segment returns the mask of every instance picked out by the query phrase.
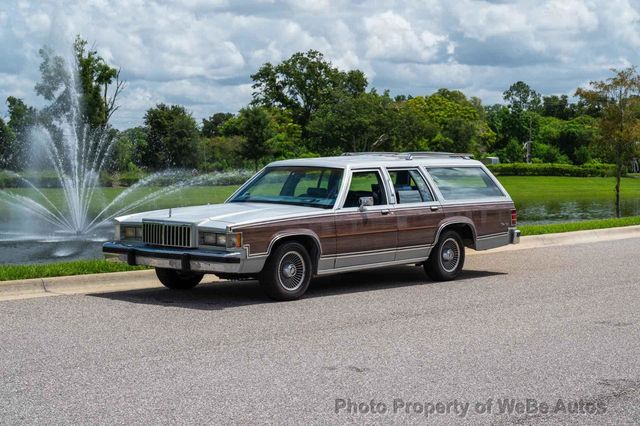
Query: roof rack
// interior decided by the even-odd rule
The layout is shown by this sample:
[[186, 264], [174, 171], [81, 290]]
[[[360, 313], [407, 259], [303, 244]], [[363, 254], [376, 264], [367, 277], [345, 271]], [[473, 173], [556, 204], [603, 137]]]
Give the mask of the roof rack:
[[347, 152], [342, 154], [342, 156], [384, 156], [403, 157], [408, 160], [415, 158], [438, 158], [444, 157], [453, 158], [472, 159], [473, 155], [469, 153], [461, 153], [439, 152], [432, 152], [424, 151], [422, 152]]

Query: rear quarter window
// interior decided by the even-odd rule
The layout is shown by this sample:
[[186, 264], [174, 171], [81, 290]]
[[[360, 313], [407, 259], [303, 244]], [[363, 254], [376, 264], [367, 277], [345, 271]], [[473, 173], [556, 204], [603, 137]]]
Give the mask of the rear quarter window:
[[445, 200], [453, 200], [476, 199], [506, 197], [486, 172], [482, 168], [476, 167], [440, 167], [427, 169]]

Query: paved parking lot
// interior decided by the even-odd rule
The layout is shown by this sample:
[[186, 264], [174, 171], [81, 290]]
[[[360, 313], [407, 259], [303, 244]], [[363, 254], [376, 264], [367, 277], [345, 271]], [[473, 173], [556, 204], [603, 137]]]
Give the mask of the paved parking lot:
[[225, 423], [356, 423], [451, 422], [496, 423], [630, 424], [640, 422], [640, 291], [639, 238], [615, 241], [468, 256], [465, 274], [456, 282], [436, 283], [429, 281], [419, 267], [400, 267], [315, 279], [307, 297], [301, 301], [276, 303], [265, 300], [256, 282], [205, 284], [186, 294], [162, 289], [137, 290], [106, 294], [63, 296], [0, 302], [0, 423]]

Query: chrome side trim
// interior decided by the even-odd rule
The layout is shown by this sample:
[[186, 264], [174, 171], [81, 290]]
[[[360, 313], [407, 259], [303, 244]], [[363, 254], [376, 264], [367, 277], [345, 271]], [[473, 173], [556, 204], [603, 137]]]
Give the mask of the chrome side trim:
[[509, 244], [511, 240], [511, 236], [510, 232], [505, 232], [503, 233], [490, 235], [481, 237], [476, 240], [476, 250], [486, 250], [498, 247]]
[[426, 246], [409, 249], [397, 250], [395, 259], [396, 261], [412, 259], [416, 258], [420, 258], [424, 256], [428, 257], [434, 247], [429, 245], [430, 246]]
[[318, 271], [317, 275], [327, 275], [335, 273], [349, 272], [353, 271], [377, 268], [396, 265], [412, 264], [417, 263], [424, 262], [428, 257], [419, 257], [419, 258], [396, 260], [392, 261], [358, 265], [336, 268], [330, 270], [326, 270]]

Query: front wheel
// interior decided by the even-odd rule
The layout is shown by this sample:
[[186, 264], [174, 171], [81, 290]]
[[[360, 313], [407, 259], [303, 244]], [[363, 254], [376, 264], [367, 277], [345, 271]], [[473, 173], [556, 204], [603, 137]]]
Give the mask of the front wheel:
[[157, 277], [164, 286], [170, 289], [177, 290], [186, 290], [191, 289], [198, 285], [205, 274], [193, 272], [185, 272], [178, 270], [162, 268], [155, 268]]
[[465, 257], [465, 249], [460, 235], [454, 231], [445, 231], [440, 237], [438, 242], [433, 249], [428, 259], [424, 265], [425, 271], [429, 277], [436, 281], [447, 281], [455, 279], [459, 274], [463, 268]]
[[300, 298], [306, 291], [309, 285], [312, 274], [312, 266], [311, 259], [305, 247], [296, 242], [287, 242], [276, 248], [267, 260], [263, 269], [259, 276], [259, 281], [264, 290], [269, 297], [276, 300], [294, 300]]

